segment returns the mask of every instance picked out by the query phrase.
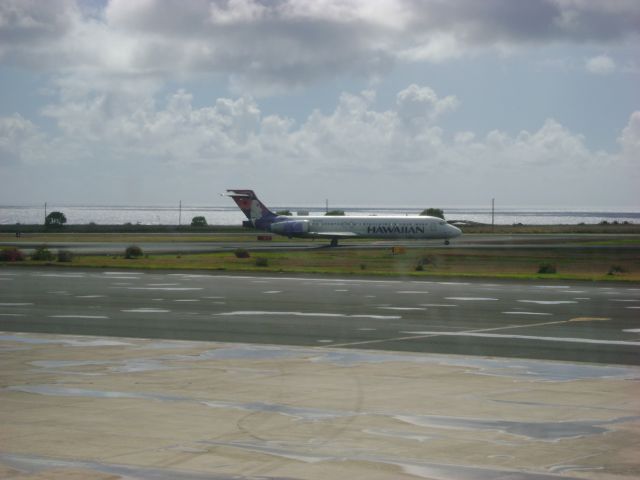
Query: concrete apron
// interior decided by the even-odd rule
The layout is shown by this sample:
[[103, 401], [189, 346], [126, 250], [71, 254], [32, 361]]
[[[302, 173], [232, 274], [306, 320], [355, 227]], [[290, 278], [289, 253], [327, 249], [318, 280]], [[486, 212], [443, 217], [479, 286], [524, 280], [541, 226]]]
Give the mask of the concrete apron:
[[358, 350], [8, 333], [0, 335], [1, 385], [0, 398], [0, 478], [31, 479], [83, 478], [87, 479], [140, 478], [231, 479], [266, 478], [311, 479], [344, 478], [514, 479], [535, 480], [565, 478], [609, 479], [638, 478], [640, 470], [640, 368], [479, 357], [391, 353]]

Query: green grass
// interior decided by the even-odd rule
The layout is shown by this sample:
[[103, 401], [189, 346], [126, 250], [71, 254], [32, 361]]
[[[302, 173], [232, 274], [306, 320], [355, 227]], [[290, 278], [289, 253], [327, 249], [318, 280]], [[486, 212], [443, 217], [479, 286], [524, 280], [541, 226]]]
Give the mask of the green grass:
[[[13, 264], [32, 265], [53, 265], [63, 267], [124, 268], [159, 270], [200, 270], [242, 272], [280, 272], [310, 274], [393, 276], [420, 278], [433, 276], [507, 278], [517, 279], [606, 280], [640, 281], [640, 257], [635, 249], [628, 251], [604, 251], [576, 248], [557, 250], [538, 249], [522, 251], [497, 248], [493, 249], [449, 249], [445, 248], [407, 249], [405, 254], [393, 255], [390, 249], [328, 249], [305, 251], [251, 252], [250, 258], [236, 258], [233, 252], [224, 252], [200, 254], [154, 254], [135, 259], [126, 259], [123, 255], [76, 255], [71, 263], [25, 261]], [[539, 266], [544, 263], [556, 265], [558, 274], [537, 274]], [[613, 265], [621, 266], [625, 272], [607, 275]], [[256, 266], [256, 258], [266, 258], [266, 266]], [[420, 263], [423, 271], [415, 270]]]

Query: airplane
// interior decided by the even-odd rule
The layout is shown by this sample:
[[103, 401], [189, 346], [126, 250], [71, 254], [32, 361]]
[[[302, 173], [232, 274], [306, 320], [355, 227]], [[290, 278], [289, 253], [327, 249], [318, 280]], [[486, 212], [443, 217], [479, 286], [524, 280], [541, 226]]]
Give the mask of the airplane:
[[355, 238], [401, 239], [443, 239], [445, 244], [449, 245], [449, 239], [461, 236], [461, 230], [438, 217], [413, 215], [409, 216], [350, 216], [296, 217], [275, 214], [258, 199], [253, 190], [229, 189], [226, 195], [231, 197], [246, 216], [252, 226], [258, 229], [289, 237], [326, 238], [331, 240], [330, 247], [338, 247], [338, 239]]

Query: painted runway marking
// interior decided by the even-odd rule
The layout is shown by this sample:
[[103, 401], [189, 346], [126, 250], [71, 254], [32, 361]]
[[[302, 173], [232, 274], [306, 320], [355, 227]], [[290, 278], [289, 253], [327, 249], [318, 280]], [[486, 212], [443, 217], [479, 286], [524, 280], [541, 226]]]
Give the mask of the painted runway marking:
[[571, 322], [580, 322], [599, 321], [610, 321], [611, 319], [612, 318], [604, 317], [576, 317], [569, 320]]
[[109, 319], [109, 317], [107, 316], [84, 315], [77, 315], [72, 314], [68, 315], [51, 315], [47, 318], [70, 318], [89, 319]]
[[496, 298], [484, 297], [446, 297], [444, 298], [448, 300], [467, 301], [497, 301], [500, 300]]
[[536, 300], [517, 300], [518, 302], [525, 303], [530, 303], [544, 305], [548, 305], [569, 304], [574, 304], [578, 303], [577, 301], [569, 300], [558, 301]]
[[610, 301], [617, 302], [628, 302], [635, 303], [640, 302], [640, 299], [610, 299]]
[[[372, 340], [336, 344], [330, 345], [333, 347], [345, 347], [368, 344], [383, 343], [393, 341], [415, 340], [435, 337], [439, 336], [442, 332], [434, 332], [429, 334], [419, 335], [415, 335], [391, 338]], [[472, 330], [464, 332], [457, 332], [460, 333], [466, 333], [485, 332], [503, 330], [509, 329], [526, 328], [559, 324], [563, 324], [567, 323], [566, 319], [561, 321], [555, 321], [521, 325], [512, 325], [501, 327], [496, 327], [484, 329]]]
[[429, 307], [456, 307], [459, 305], [451, 304], [420, 304], [420, 306]]
[[271, 290], [269, 291], [264, 291], [263, 294], [277, 294], [282, 293], [282, 291], [276, 290]]
[[541, 285], [539, 286], [535, 286], [535, 288], [548, 289], [566, 289], [570, 288], [569, 286], [565, 286], [547, 285]]
[[262, 316], [271, 315], [285, 316], [318, 317], [341, 318], [359, 318], [378, 319], [387, 320], [400, 319], [403, 317], [390, 315], [391, 316], [374, 315], [360, 314], [352, 315], [337, 313], [313, 312], [283, 311], [234, 311], [230, 312], [226, 312], [214, 314], [216, 316], [249, 316], [258, 315]]
[[151, 290], [172, 291], [184, 291], [203, 290], [203, 287], [125, 287], [126, 289], [131, 290]]
[[628, 306], [630, 307], [625, 307], [628, 309], [640, 309], [640, 306]]
[[201, 300], [197, 299], [177, 299], [173, 301], [176, 302], [198, 302]]
[[627, 329], [623, 330], [623, 332], [632, 333], [640, 333], [640, 329]]
[[503, 314], [525, 315], [532, 315], [549, 316], [553, 314], [549, 313], [537, 312], [517, 311], [504, 311]]
[[536, 340], [554, 342], [577, 343], [611, 345], [640, 346], [640, 342], [636, 342], [613, 340], [592, 339], [586, 338], [562, 337], [547, 337], [539, 336], [517, 335], [509, 335], [489, 333], [459, 332], [447, 332], [425, 331], [417, 331], [415, 332], [405, 332], [421, 335], [448, 336], [458, 336], [469, 337], [490, 338], [513, 339]]
[[104, 295], [81, 295], [79, 296], [74, 297], [76, 298], [102, 298], [107, 297]]
[[24, 302], [10, 302], [8, 303], [0, 303], [0, 306], [27, 306], [34, 305], [34, 303]]
[[32, 274], [32, 276], [41, 277], [49, 277], [68, 278], [83, 278], [87, 275], [80, 273], [61, 274], [49, 273], [38, 273], [36, 274]]
[[426, 308], [416, 307], [397, 307], [385, 306], [381, 306], [376, 308], [388, 310], [407, 311], [424, 311], [425, 309]]
[[398, 291], [395, 293], [402, 294], [427, 294], [430, 292], [426, 291], [415, 291], [408, 290], [404, 291]]
[[21, 317], [26, 316], [26, 314], [14, 313], [0, 313], [0, 316], [15, 317]]
[[121, 312], [130, 313], [167, 313], [171, 311], [166, 309], [144, 308], [138, 308], [136, 309], [129, 309], [121, 310]]

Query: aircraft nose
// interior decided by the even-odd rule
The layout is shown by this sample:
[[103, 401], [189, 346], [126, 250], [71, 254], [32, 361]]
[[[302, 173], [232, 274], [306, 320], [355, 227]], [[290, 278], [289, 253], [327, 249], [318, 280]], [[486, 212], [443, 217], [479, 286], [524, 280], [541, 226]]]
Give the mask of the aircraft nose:
[[462, 233], [462, 231], [458, 228], [452, 225], [448, 225], [448, 227], [449, 233], [452, 238], [459, 237]]

